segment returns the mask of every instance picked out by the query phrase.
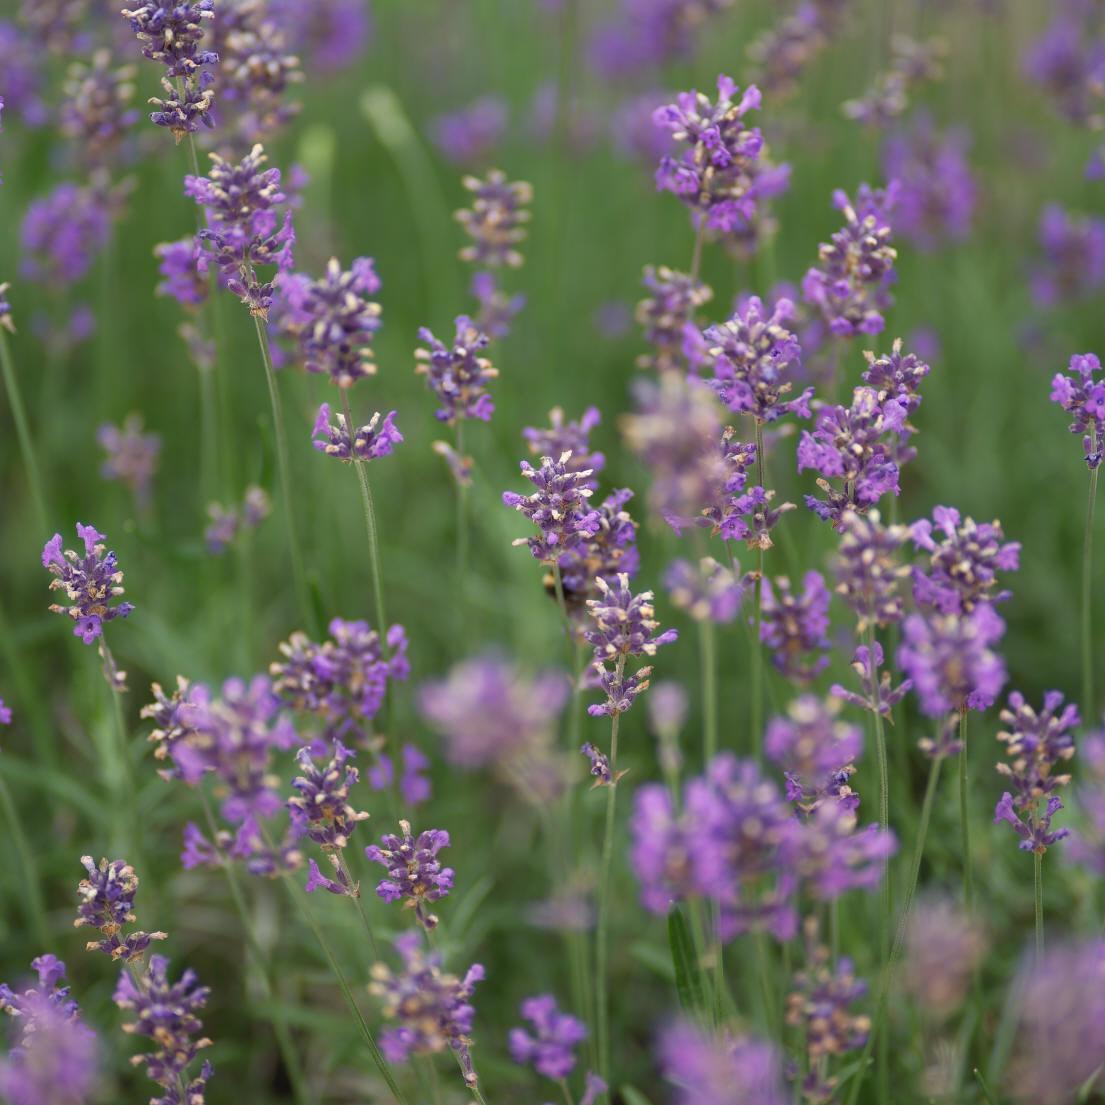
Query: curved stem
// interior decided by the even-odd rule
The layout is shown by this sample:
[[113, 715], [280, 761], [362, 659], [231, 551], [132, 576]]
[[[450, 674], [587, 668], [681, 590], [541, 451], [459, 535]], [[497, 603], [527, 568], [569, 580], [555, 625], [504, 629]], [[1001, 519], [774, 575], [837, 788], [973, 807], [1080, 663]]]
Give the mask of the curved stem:
[[40, 536], [45, 535], [49, 529], [49, 517], [36, 453], [28, 422], [5, 328], [0, 324], [0, 362], [5, 388], [10, 406], [30, 491]]
[[961, 746], [959, 757], [959, 807], [961, 827], [961, 844], [963, 867], [963, 882], [964, 904], [969, 911], [973, 906], [973, 879], [971, 861], [969, 815], [967, 792], [968, 785], [967, 744], [967, 711], [965, 707], [960, 711], [959, 726], [959, 738]]
[[294, 586], [301, 616], [308, 623], [311, 619], [311, 615], [302, 554], [299, 544], [292, 505], [290, 470], [285, 425], [269, 347], [267, 331], [263, 320], [258, 316], [253, 316], [271, 404], [278, 466], [286, 525], [288, 534]]
[[1083, 548], [1082, 583], [1081, 637], [1083, 694], [1082, 695], [1083, 717], [1089, 718], [1094, 716], [1095, 706], [1092, 631], [1093, 530], [1095, 503], [1099, 469], [1093, 468], [1090, 475]]

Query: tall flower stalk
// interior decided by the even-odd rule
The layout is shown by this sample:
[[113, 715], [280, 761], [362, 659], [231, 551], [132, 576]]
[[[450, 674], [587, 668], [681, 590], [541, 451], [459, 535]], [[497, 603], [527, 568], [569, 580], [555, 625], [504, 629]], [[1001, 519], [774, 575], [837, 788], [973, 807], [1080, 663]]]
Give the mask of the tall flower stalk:
[[16, 430], [17, 437], [30, 492], [36, 523], [41, 533], [48, 531], [48, 514], [40, 469], [11, 352], [8, 334], [14, 331], [5, 299], [8, 284], [0, 284], [0, 370]]

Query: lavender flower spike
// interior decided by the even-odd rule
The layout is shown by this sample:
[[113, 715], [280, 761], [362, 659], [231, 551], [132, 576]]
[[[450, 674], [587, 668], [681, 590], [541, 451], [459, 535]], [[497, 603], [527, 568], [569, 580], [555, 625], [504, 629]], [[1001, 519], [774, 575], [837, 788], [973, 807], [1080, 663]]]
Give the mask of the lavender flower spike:
[[509, 491], [502, 493], [503, 504], [516, 510], [533, 522], [540, 531], [540, 536], [516, 539], [515, 545], [527, 544], [534, 558], [544, 563], [556, 563], [561, 556], [578, 548], [599, 531], [601, 515], [588, 504], [593, 492], [590, 469], [581, 469], [571, 464], [572, 454], [567, 450], [555, 460], [548, 456], [542, 457], [540, 467], [536, 469], [526, 461], [520, 462], [521, 474], [537, 488], [532, 495], [525, 496]]
[[462, 184], [473, 195], [472, 208], [456, 211], [455, 216], [473, 242], [459, 252], [460, 259], [466, 262], [493, 268], [505, 266], [515, 268], [523, 264], [523, 257], [517, 247], [527, 237], [526, 224], [531, 217], [527, 208], [533, 197], [532, 187], [526, 182], [508, 182], [504, 173], [492, 168], [484, 179], [472, 176], [463, 177]]
[[440, 421], [453, 425], [460, 419], [477, 419], [489, 422], [494, 409], [494, 403], [487, 391], [487, 384], [498, 376], [498, 371], [487, 358], [479, 354], [489, 343], [488, 337], [476, 328], [467, 316], [461, 315], [455, 319], [455, 337], [452, 346], [445, 346], [428, 328], [422, 328], [418, 335], [428, 348], [417, 350], [415, 372], [426, 377], [427, 384], [441, 403], [434, 416]]
[[793, 590], [787, 577], [763, 581], [761, 639], [771, 651], [772, 664], [786, 677], [801, 683], [811, 682], [827, 666], [830, 643], [828, 639], [830, 593], [820, 572], [812, 571], [805, 573], [801, 595]]
[[525, 1028], [517, 1027], [510, 1031], [508, 1041], [512, 1060], [521, 1065], [532, 1065], [539, 1074], [554, 1080], [567, 1078], [576, 1065], [574, 1048], [588, 1037], [587, 1027], [579, 1019], [558, 1009], [555, 997], [549, 993], [525, 999], [521, 1006], [521, 1016], [533, 1026], [533, 1034]]
[[1053, 378], [1050, 399], [1072, 415], [1070, 433], [1081, 434], [1086, 463], [1091, 471], [1099, 467], [1105, 452], [1105, 379], [1099, 378], [1101, 364], [1097, 354], [1086, 353], [1073, 355], [1069, 361], [1070, 376], [1058, 372]]
[[377, 885], [376, 894], [386, 902], [404, 901], [404, 906], [413, 909], [418, 924], [428, 932], [437, 926], [439, 918], [426, 910], [425, 905], [447, 896], [453, 885], [454, 872], [451, 868], [443, 867], [437, 857], [440, 850], [450, 845], [449, 832], [435, 829], [425, 830], [414, 837], [408, 821], [400, 820], [401, 835], [385, 834], [379, 844], [365, 847], [366, 858], [387, 868], [388, 877]]
[[90, 927], [98, 929], [103, 939], [87, 943], [87, 950], [101, 951], [115, 959], [130, 963], [141, 958], [152, 941], [167, 938], [164, 932], [145, 933], [140, 931], [124, 934], [123, 930], [137, 919], [133, 908], [139, 881], [134, 869], [123, 861], [109, 861], [103, 858], [98, 865], [88, 856], [82, 856], [81, 861], [88, 874], [78, 885], [79, 903], [74, 927]]
[[[836, 683], [830, 687], [830, 694], [862, 709], [878, 713], [892, 723], [892, 710], [913, 686], [912, 680], [906, 679], [896, 687], [892, 687], [892, 674], [885, 666], [882, 646], [875, 640], [873, 650], [864, 645], [856, 647], [851, 666], [858, 677], [863, 694], [857, 694]], [[876, 685], [875, 672], [881, 672]]]
[[72, 550], [63, 550], [61, 534], [55, 534], [44, 546], [41, 563], [55, 577], [50, 583], [50, 590], [64, 590], [69, 605], [53, 604], [48, 608], [53, 612], [66, 614], [75, 621], [74, 633], [88, 645], [102, 635], [104, 623], [120, 617], [125, 618], [134, 610], [133, 603], [116, 601], [124, 593], [122, 571], [118, 569], [116, 555], [103, 544], [104, 536], [93, 527], [77, 523], [77, 532], [84, 545], [84, 556]]
[[403, 436], [394, 422], [396, 411], [390, 411], [381, 419], [381, 414], [376, 412], [365, 426], [355, 428], [351, 436], [343, 413], [336, 413], [336, 424], [331, 422], [331, 407], [324, 402], [320, 407], [312, 432], [312, 445], [324, 454], [346, 462], [357, 460], [366, 462], [390, 455], [395, 445], [403, 441]]
[[660, 1037], [658, 1047], [662, 1072], [677, 1088], [674, 1105], [785, 1105], [791, 1099], [783, 1086], [783, 1059], [771, 1043], [748, 1037], [737, 1037], [725, 1033], [715, 1036], [688, 1022], [680, 1022], [668, 1027]]
[[906, 527], [898, 525], [884, 527], [878, 512], [873, 510], [864, 516], [847, 510], [840, 520], [841, 537], [835, 569], [838, 582], [837, 591], [857, 615], [859, 633], [864, 632], [869, 625], [885, 625], [901, 620], [904, 607], [898, 583], [910, 570], [898, 560], [899, 551], [907, 535]]

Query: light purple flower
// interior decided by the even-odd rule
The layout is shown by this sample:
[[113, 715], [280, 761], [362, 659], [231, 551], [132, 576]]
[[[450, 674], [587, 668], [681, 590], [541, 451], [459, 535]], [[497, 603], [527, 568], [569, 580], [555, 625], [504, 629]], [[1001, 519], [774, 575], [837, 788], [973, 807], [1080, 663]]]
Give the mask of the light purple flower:
[[570, 1014], [560, 1011], [553, 995], [544, 994], [525, 999], [521, 1005], [521, 1017], [532, 1025], [532, 1032], [522, 1027], [512, 1028], [507, 1039], [512, 1060], [523, 1066], [531, 1066], [544, 1077], [556, 1080], [567, 1078], [576, 1065], [575, 1048], [587, 1038], [588, 1032], [583, 1022]]

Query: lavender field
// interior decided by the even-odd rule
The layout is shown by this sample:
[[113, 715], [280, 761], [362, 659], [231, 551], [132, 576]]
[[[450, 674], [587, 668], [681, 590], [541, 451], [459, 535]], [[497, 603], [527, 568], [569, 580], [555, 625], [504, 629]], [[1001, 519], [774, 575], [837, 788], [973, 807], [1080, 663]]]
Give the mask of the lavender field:
[[14, 1105], [902, 1105], [1068, 1105], [1105, 1102], [1105, 598], [1095, 504], [1105, 420], [1105, 3], [1073, 0], [0, 0], [0, 840], [0, 1102]]

